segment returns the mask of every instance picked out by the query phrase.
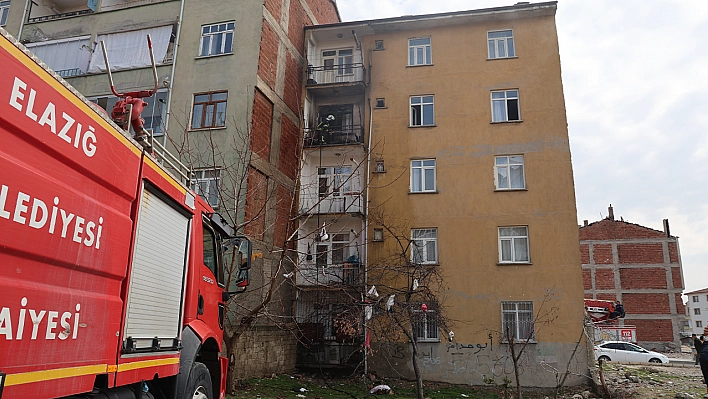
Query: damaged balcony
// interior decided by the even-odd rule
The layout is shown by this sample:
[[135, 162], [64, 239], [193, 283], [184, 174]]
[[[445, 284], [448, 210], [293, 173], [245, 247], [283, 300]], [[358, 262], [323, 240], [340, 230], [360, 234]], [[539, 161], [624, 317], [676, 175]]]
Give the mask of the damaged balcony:
[[304, 129], [304, 143], [305, 147], [331, 146], [338, 145], [344, 145], [363, 144], [363, 127], [360, 125], [349, 125], [347, 126], [320, 128], [313, 129], [309, 128]]
[[[353, 63], [351, 55], [328, 58], [325, 57], [320, 60], [311, 61], [307, 69], [307, 79], [306, 84], [308, 92], [317, 97], [334, 96], [363, 95], [365, 92], [365, 87], [366, 69], [362, 63]], [[334, 49], [331, 53], [337, 53]]]

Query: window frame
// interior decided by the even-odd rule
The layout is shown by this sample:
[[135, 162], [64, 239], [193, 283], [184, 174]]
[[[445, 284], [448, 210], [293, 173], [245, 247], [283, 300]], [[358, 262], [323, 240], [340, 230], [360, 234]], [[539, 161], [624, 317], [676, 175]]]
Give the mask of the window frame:
[[[524, 154], [511, 154], [509, 155], [503, 155], [495, 156], [494, 170], [495, 170], [494, 176], [495, 190], [500, 191], [526, 190], [525, 178], [526, 176], [525, 169]], [[511, 168], [514, 166], [521, 166], [521, 173], [522, 187], [512, 187], [512, 172]], [[500, 176], [499, 169], [506, 169], [506, 173], [507, 187], [500, 187]], [[514, 157], [521, 157], [521, 162], [512, 163], [510, 159]], [[500, 164], [499, 160], [506, 157], [506, 164]]]
[[6, 26], [9, 15], [10, 6], [11, 1], [7, 0], [9, 1], [0, 1], [0, 26]]
[[[499, 30], [495, 30], [487, 31], [488, 60], [496, 59], [516, 58], [516, 51], [514, 38], [513, 29], [501, 29]], [[490, 34], [496, 33], [500, 33], [502, 32], [511, 32], [511, 35], [509, 36], [490, 38]], [[504, 42], [504, 55], [498, 55], [499, 43]], [[509, 54], [509, 43], [511, 43], [511, 48], [514, 54]], [[494, 50], [494, 54], [492, 54], [492, 50]], [[494, 42], [493, 46], [491, 42]]]
[[[409, 127], [418, 127], [435, 126], [435, 116], [434, 95], [413, 95], [409, 97]], [[425, 123], [427, 122], [424, 117], [425, 115], [425, 110], [428, 106], [432, 108], [432, 121]], [[418, 111], [420, 122], [419, 124], [415, 124], [414, 113], [414, 107], [419, 107]], [[414, 104], [414, 99], [418, 99], [420, 101]], [[430, 99], [429, 102], [426, 102], [428, 98]]]
[[[426, 312], [419, 308], [421, 304], [415, 304], [412, 311], [416, 318], [420, 317], [420, 320], [416, 319], [413, 323], [413, 333], [417, 342], [440, 342], [439, 314], [436, 309], [434, 304], [429, 304], [429, 308]], [[435, 331], [435, 337], [428, 336], [428, 331]], [[423, 332], [423, 336], [418, 335], [419, 332]]]
[[[220, 235], [211, 225], [207, 218], [205, 216], [202, 220], [202, 232], [203, 236], [202, 240], [203, 244], [203, 263], [212, 273], [218, 285], [221, 287], [225, 287], [225, 271], [223, 265], [222, 253], [220, 251], [222, 239]], [[214, 239], [212, 240], [213, 246], [212, 248], [214, 260], [214, 269], [207, 264], [206, 259], [206, 248], [205, 248], [207, 233]]]
[[[506, 327], [509, 322], [512, 322], [505, 319], [505, 315], [514, 315], [513, 325], [515, 326], [513, 333], [514, 342], [524, 342], [528, 339], [529, 342], [535, 342], [535, 319], [533, 301], [501, 301], [501, 314], [502, 342], [508, 342], [508, 338], [506, 335]], [[518, 338], [521, 334], [520, 327], [523, 323], [530, 324], [530, 337]], [[519, 309], [520, 304], [530, 305], [530, 309]], [[526, 320], [520, 320], [519, 314], [527, 315]], [[515, 309], [505, 309], [505, 305], [513, 305]], [[530, 320], [528, 319], [528, 315], [530, 315]]]
[[696, 326], [697, 328], [701, 328], [703, 327], [702, 322], [701, 320], [696, 320]]
[[[212, 91], [208, 92], [202, 92], [193, 94], [192, 110], [191, 114], [190, 127], [190, 131], [197, 131], [199, 130], [225, 128], [226, 126], [226, 113], [228, 102], [228, 91]], [[195, 126], [195, 113], [197, 106], [201, 106], [200, 126]], [[223, 103], [224, 104], [223, 111], [223, 121], [218, 121], [219, 105]], [[208, 110], [210, 106], [213, 107], [211, 118], [211, 124], [206, 125]], [[207, 101], [197, 101], [197, 96], [205, 96], [205, 94], [209, 96]], [[224, 93], [226, 96], [223, 100], [219, 99], [214, 101], [213, 97]]]
[[[426, 158], [424, 159], [412, 159], [410, 162], [410, 180], [409, 193], [433, 193], [437, 192], [437, 166], [435, 158]], [[417, 170], [421, 171], [419, 173], [420, 180], [419, 185], [420, 189], [415, 191], [414, 172]], [[432, 189], [426, 189], [428, 181], [426, 177], [426, 171], [429, 171], [432, 170]], [[432, 166], [424, 164], [427, 162], [432, 162]], [[414, 163], [420, 163], [420, 165], [414, 165]]]
[[[491, 108], [492, 116], [492, 123], [514, 123], [521, 122], [522, 118], [520, 110], [520, 96], [519, 89], [506, 89], [502, 90], [492, 90], [490, 93]], [[515, 101], [516, 105], [516, 119], [510, 119], [509, 110], [509, 103]], [[504, 115], [497, 115], [495, 112], [495, 103], [504, 103]], [[504, 96], [495, 98], [495, 94], [503, 92]], [[517, 93], [513, 97], [508, 94], [513, 92]]]
[[[319, 199], [330, 198], [343, 198], [353, 194], [353, 180], [355, 168], [351, 165], [338, 165], [336, 166], [322, 166], [317, 168], [318, 193]], [[326, 181], [323, 186], [323, 181]]]
[[[221, 180], [221, 168], [204, 168], [202, 169], [197, 169], [193, 170], [193, 174], [190, 180], [190, 188], [214, 209], [219, 209], [221, 203], [219, 195], [219, 192]], [[214, 184], [215, 193], [211, 194], [212, 180]], [[201, 183], [206, 183], [206, 193], [202, 188]], [[211, 172], [215, 175], [205, 177], [206, 172]], [[215, 204], [211, 202], [211, 198], [215, 198], [216, 202]]]
[[[407, 66], [415, 66], [432, 65], [432, 40], [431, 36], [426, 36], [424, 37], [413, 37], [408, 39], [408, 61]], [[428, 43], [426, 44], [412, 44], [412, 41], [419, 40], [424, 40], [427, 39]], [[422, 55], [423, 59], [419, 62], [418, 57], [418, 50], [422, 50]]]
[[694, 315], [701, 315], [700, 308], [694, 308]]
[[[531, 264], [530, 249], [529, 230], [528, 226], [523, 226], [502, 226], [498, 227], [498, 254], [499, 264]], [[520, 240], [525, 238], [526, 246], [526, 250], [527, 260], [516, 260], [516, 240]], [[526, 235], [502, 235], [502, 229], [515, 229], [518, 228], [524, 228], [526, 231]], [[502, 245], [503, 241], [510, 241], [510, 248], [511, 260], [503, 260], [503, 250]]]
[[699, 296], [697, 295], [693, 295], [692, 298], [692, 302], [694, 303], [698, 303], [699, 301]]
[[[198, 54], [198, 57], [209, 57], [233, 54], [235, 31], [235, 21], [226, 21], [228, 22], [223, 22], [201, 25], [200, 30], [200, 42]], [[217, 36], [223, 36], [221, 39], [221, 47], [218, 52], [212, 53], [213, 45], [212, 40]], [[209, 39], [207, 54], [204, 54], [205, 44], [205, 39]], [[230, 48], [226, 49], [229, 36], [230, 34]], [[212, 33], [211, 29], [216, 26], [217, 31]], [[224, 26], [224, 30], [218, 30], [223, 24]], [[205, 28], [209, 28], [209, 32], [204, 32]]]
[[[438, 228], [417, 228], [415, 229], [411, 229], [411, 252], [410, 259], [413, 264], [428, 265], [435, 265], [439, 264], [439, 259]], [[433, 243], [435, 255], [433, 260], [428, 260], [428, 243]], [[415, 237], [417, 231], [425, 234], [425, 232], [434, 232], [434, 237]], [[416, 262], [417, 247], [421, 254], [422, 262]], [[417, 244], [418, 240], [422, 242], [421, 244]]]

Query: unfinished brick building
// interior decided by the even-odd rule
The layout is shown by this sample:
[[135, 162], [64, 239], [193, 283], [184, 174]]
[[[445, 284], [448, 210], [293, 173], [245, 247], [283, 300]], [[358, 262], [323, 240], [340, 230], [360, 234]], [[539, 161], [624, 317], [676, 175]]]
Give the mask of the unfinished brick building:
[[615, 220], [613, 210], [610, 205], [608, 218], [589, 224], [586, 220], [579, 230], [580, 245], [583, 273], [585, 298], [612, 300], [619, 300], [625, 305], [626, 317], [618, 321], [620, 326], [636, 325], [638, 343], [650, 349], [662, 350], [676, 346], [680, 348], [679, 335], [682, 320], [686, 316], [681, 296], [684, 285], [678, 242], [678, 237], [671, 236], [667, 218], [663, 222], [664, 232], [621, 220]]

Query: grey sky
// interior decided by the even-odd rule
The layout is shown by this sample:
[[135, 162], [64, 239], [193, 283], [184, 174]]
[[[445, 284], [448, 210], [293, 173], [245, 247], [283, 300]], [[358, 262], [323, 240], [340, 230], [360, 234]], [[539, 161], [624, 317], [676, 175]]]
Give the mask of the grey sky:
[[[672, 234], [679, 237], [686, 292], [708, 287], [708, 243], [703, 233], [708, 231], [708, 135], [705, 128], [708, 113], [708, 1], [586, 0], [560, 0], [556, 17], [575, 181], [579, 225], [585, 218], [592, 222], [607, 216], [607, 207], [611, 202], [616, 217], [658, 230], [663, 230], [662, 220], [668, 217]], [[392, 17], [513, 5], [517, 1], [483, 0], [337, 0], [343, 21]]]

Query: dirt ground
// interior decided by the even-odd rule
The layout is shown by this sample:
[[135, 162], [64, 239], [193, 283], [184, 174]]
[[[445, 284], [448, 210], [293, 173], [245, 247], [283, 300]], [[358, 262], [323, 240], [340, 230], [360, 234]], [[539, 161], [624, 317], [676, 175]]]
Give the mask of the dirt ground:
[[610, 363], [604, 366], [604, 377], [609, 390], [613, 398], [666, 398], [689, 399], [708, 398], [708, 394], [701, 372], [700, 367], [691, 363], [679, 365], [626, 365]]

